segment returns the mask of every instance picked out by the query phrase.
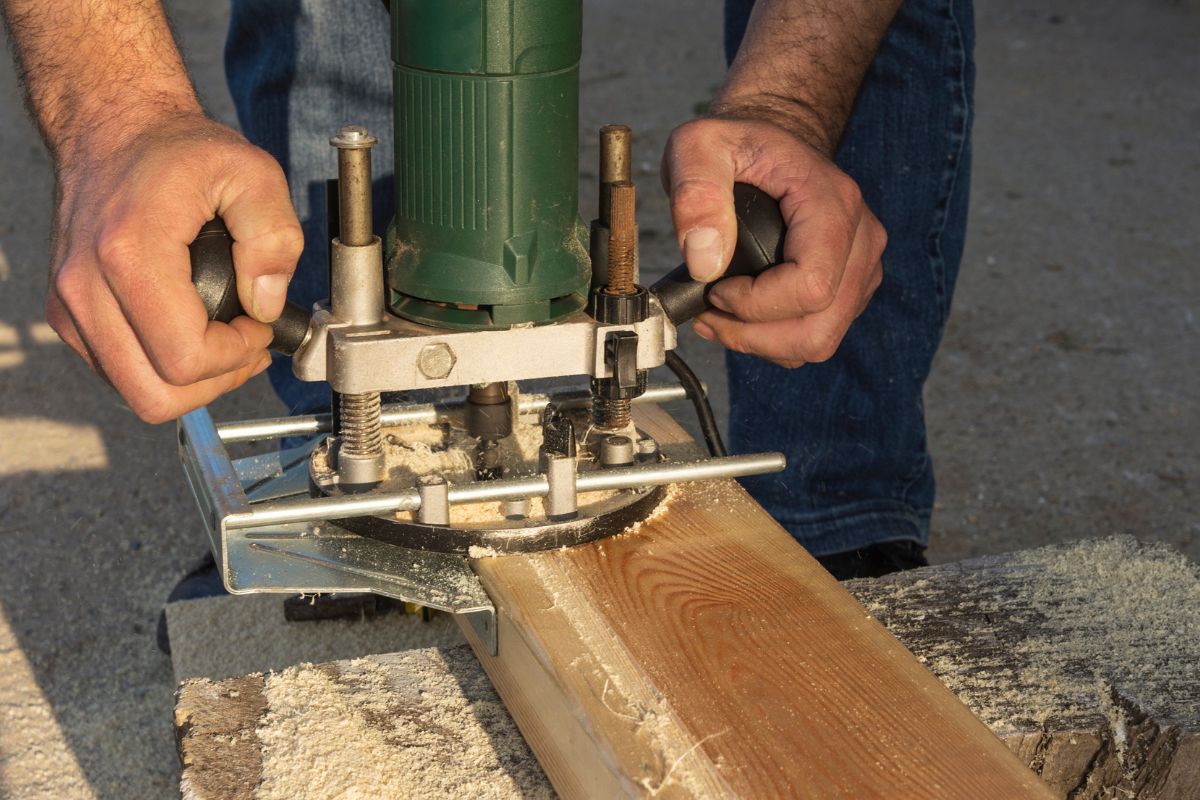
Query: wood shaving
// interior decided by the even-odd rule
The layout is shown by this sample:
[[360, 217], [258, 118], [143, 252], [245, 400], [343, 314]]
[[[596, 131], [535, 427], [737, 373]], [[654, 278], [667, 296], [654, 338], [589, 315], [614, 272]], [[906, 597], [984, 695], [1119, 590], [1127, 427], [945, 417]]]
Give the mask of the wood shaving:
[[355, 798], [554, 798], [555, 793], [468, 647], [418, 650], [320, 665], [295, 667], [265, 677], [264, 694], [268, 707], [256, 730], [262, 745], [262, 780], [254, 794], [255, 800], [293, 800], [304, 797], [343, 800]]

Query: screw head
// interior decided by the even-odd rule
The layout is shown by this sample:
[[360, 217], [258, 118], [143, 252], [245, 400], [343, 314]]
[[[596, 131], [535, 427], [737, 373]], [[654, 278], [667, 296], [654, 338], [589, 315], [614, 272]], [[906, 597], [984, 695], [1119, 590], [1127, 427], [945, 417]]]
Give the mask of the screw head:
[[374, 136], [370, 135], [365, 127], [356, 125], [343, 127], [336, 136], [331, 137], [330, 144], [341, 149], [361, 149], [373, 147], [378, 141]]
[[429, 379], [442, 379], [449, 376], [456, 363], [456, 357], [452, 349], [446, 343], [434, 343], [425, 346], [418, 355], [417, 366], [422, 375]]

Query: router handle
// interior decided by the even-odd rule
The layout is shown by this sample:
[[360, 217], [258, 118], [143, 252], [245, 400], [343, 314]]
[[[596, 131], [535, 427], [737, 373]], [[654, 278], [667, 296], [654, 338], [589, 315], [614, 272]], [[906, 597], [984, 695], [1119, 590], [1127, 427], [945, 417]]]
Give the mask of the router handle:
[[737, 239], [728, 269], [717, 281], [704, 283], [691, 279], [685, 263], [680, 265], [650, 287], [650, 291], [656, 296], [672, 323], [679, 326], [711, 307], [707, 294], [716, 283], [727, 278], [742, 275], [753, 276], [783, 261], [783, 245], [786, 227], [777, 202], [767, 193], [752, 185], [739, 182], [734, 185], [734, 203], [737, 220]]
[[[233, 240], [219, 215], [205, 223], [196, 238], [189, 246], [193, 284], [202, 299], [210, 320], [226, 322], [245, 314], [238, 297], [232, 253]], [[270, 349], [288, 356], [293, 355], [307, 336], [311, 314], [299, 306], [288, 302], [278, 320], [271, 324], [274, 335]]]

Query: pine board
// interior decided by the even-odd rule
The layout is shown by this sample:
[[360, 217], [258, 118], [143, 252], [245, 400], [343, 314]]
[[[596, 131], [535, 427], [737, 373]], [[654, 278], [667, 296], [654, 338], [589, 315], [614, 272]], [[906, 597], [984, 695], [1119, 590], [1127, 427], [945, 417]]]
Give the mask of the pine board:
[[[557, 790], [565, 797], [657, 796], [1015, 798], [1053, 795], [979, 720], [731, 480], [675, 486], [666, 511], [634, 532], [585, 546], [525, 556], [478, 559], [475, 568], [498, 608], [499, 656], [491, 657], [464, 625], [478, 657]], [[650, 408], [639, 415], [640, 426], [677, 450], [690, 441], [665, 413]]]

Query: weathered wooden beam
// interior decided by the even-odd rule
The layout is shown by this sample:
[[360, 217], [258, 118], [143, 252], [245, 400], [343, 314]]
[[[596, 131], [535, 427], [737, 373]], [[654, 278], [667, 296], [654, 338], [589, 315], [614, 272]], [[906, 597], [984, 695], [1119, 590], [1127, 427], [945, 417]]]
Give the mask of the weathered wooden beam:
[[[480, 660], [558, 792], [569, 797], [611, 797], [623, 795], [984, 798], [1049, 797], [1051, 792], [955, 697], [731, 480], [675, 487], [663, 513], [631, 533], [590, 545], [526, 556], [479, 559], [475, 567], [498, 608], [499, 656], [493, 657], [465, 630]], [[640, 415], [640, 425], [671, 446], [686, 446], [687, 437], [664, 413], [652, 410]]]
[[1061, 796], [1081, 800], [1115, 797], [1189, 800], [1200, 797], [1200, 568], [1169, 547], [1123, 536], [1065, 544], [969, 560], [844, 585]]

